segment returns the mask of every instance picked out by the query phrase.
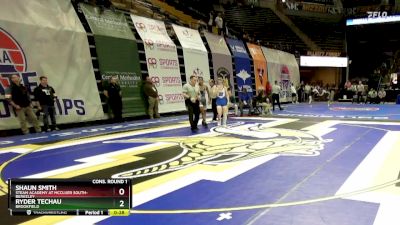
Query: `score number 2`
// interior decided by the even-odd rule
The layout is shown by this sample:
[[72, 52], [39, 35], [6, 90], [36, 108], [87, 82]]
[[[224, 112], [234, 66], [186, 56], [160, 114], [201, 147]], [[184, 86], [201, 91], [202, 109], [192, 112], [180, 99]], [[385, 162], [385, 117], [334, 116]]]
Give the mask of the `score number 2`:
[[[118, 192], [119, 195], [122, 196], [125, 194], [125, 190], [122, 188], [120, 188]], [[124, 200], [120, 200], [119, 203], [120, 204], [119, 207], [124, 208], [125, 206], [125, 201]]]

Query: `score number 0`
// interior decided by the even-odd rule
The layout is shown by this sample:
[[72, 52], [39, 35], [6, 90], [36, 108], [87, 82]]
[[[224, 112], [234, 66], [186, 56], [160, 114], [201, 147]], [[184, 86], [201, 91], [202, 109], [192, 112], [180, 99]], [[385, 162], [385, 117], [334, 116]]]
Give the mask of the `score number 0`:
[[[123, 196], [125, 194], [125, 190], [122, 188], [120, 188], [118, 192], [119, 195]], [[119, 207], [123, 208], [125, 204], [124, 200], [120, 200], [119, 203], [120, 203]]]

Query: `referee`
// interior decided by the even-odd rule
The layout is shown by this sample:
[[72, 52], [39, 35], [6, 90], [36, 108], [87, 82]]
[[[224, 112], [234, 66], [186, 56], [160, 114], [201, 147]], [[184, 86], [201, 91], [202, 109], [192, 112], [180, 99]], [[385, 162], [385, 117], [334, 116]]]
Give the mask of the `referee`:
[[284, 110], [283, 109], [280, 104], [279, 95], [281, 91], [281, 87], [279, 86], [277, 81], [275, 81], [274, 85], [272, 87], [272, 98], [273, 112], [275, 109], [275, 101], [276, 101], [278, 105], [280, 110]]

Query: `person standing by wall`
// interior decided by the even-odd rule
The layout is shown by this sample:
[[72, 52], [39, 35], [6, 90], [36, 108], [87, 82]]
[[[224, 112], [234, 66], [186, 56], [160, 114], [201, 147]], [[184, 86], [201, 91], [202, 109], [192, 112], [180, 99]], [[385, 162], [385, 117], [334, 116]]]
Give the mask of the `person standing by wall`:
[[209, 80], [210, 90], [210, 96], [212, 103], [213, 119], [213, 121], [216, 121], [217, 119], [217, 115], [218, 115], [216, 102], [217, 98], [217, 94], [215, 82], [213, 79], [211, 79]]
[[214, 21], [214, 12], [212, 11], [210, 11], [209, 16], [209, 20], [207, 26], [208, 26], [208, 30], [211, 34], [212, 33], [212, 29]]
[[[207, 106], [207, 99], [209, 103], [211, 102], [209, 89], [208, 88], [204, 83], [203, 77], [199, 77], [198, 79], [198, 83], [200, 95], [200, 112], [202, 116], [202, 124], [203, 126], [207, 126], [206, 120]], [[206, 95], [207, 93], [207, 97]]]
[[283, 109], [280, 104], [280, 99], [279, 95], [281, 91], [281, 87], [278, 85], [278, 81], [275, 81], [274, 85], [272, 87], [272, 98], [273, 112], [275, 109], [275, 104], [278, 104], [280, 110], [284, 110]]
[[38, 133], [42, 132], [40, 126], [36, 116], [33, 111], [29, 93], [28, 88], [21, 84], [21, 78], [15, 74], [11, 76], [11, 83], [10, 87], [6, 91], [5, 96], [9, 103], [15, 110], [18, 119], [20, 123], [23, 134], [29, 134], [29, 130], [27, 124], [27, 117], [34, 127], [35, 131]]
[[296, 89], [293, 83], [291, 83], [291, 92], [292, 100], [292, 104], [298, 104], [297, 90]]
[[[38, 108], [43, 111], [43, 117], [44, 131], [59, 130], [59, 129], [56, 124], [55, 112], [55, 108], [54, 104], [57, 97], [54, 88], [48, 85], [48, 79], [45, 75], [40, 77], [40, 82], [39, 86], [34, 89], [34, 93], [35, 99], [38, 104]], [[49, 118], [50, 116], [51, 124], [51, 128], [49, 128]]]
[[158, 91], [156, 87], [149, 76], [146, 76], [146, 78], [144, 86], [144, 92], [147, 98], [149, 107], [148, 108], [148, 114], [150, 118], [151, 119], [156, 118], [160, 118], [159, 112], [158, 110], [159, 100], [158, 95]]
[[199, 104], [200, 95], [199, 90], [197, 83], [197, 77], [193, 75], [191, 76], [190, 77], [190, 81], [183, 86], [183, 95], [185, 99], [185, 103], [187, 107], [189, 116], [189, 121], [191, 126], [191, 130], [193, 131], [197, 131], [198, 129], [197, 125], [198, 125], [200, 111]]
[[357, 90], [357, 103], [360, 104], [364, 95], [365, 95], [365, 89], [363, 84], [361, 80], [360, 79], [359, 83], [356, 88]]
[[217, 17], [215, 19], [215, 23], [217, 27], [218, 31], [218, 35], [221, 35], [223, 32], [223, 22], [224, 24], [221, 13], [218, 13]]
[[110, 80], [109, 84], [108, 85], [104, 91], [104, 95], [107, 97], [108, 103], [109, 106], [113, 114], [113, 118], [115, 122], [122, 122], [122, 93], [119, 83], [118, 85], [118, 80], [117, 76], [113, 76]]

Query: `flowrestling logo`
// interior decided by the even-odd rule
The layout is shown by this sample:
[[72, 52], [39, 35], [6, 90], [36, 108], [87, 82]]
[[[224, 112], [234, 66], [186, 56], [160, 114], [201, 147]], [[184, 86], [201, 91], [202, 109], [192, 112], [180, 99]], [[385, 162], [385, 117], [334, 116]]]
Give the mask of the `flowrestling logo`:
[[[27, 58], [23, 49], [16, 39], [8, 32], [0, 27], [0, 96], [5, 96], [6, 89], [8, 89], [11, 84], [10, 79], [12, 75], [18, 75], [21, 79], [21, 83], [27, 87], [30, 93], [33, 93], [34, 88], [38, 87], [37, 78], [37, 72], [33, 71], [28, 71], [27, 64]], [[60, 98], [57, 98], [55, 103], [56, 109], [56, 113], [59, 115], [68, 115], [71, 111], [75, 111], [77, 115], [85, 115], [84, 100], [62, 99], [60, 95]], [[14, 113], [12, 108], [5, 99], [0, 99], [0, 118], [10, 118]]]

